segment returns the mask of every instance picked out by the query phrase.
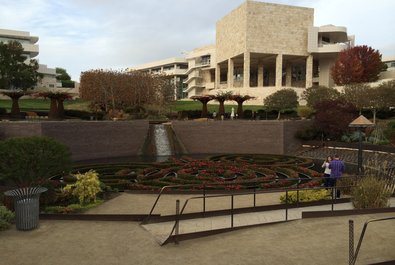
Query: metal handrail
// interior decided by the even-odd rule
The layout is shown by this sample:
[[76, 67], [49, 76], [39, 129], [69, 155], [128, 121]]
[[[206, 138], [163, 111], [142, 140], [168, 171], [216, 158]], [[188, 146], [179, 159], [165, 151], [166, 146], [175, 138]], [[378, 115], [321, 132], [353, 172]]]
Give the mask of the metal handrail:
[[[162, 187], [148, 215], [144, 219], [141, 224], [147, 224], [151, 218], [154, 210], [158, 202], [164, 191], [171, 188], [184, 187], [201, 187], [201, 184], [184, 184], [182, 185], [170, 185]], [[205, 208], [206, 190], [206, 186], [214, 186], [218, 185], [219, 186], [225, 183], [211, 183], [209, 184], [203, 184], [203, 190], [202, 188], [203, 198], [203, 215], [205, 212]], [[300, 191], [299, 184], [301, 180], [307, 180], [303, 178], [292, 178], [290, 179], [282, 179], [285, 180], [290, 180], [297, 181], [296, 186], [298, 187], [294, 190], [297, 191], [297, 206], [299, 203], [299, 189]], [[231, 182], [231, 184], [257, 183], [257, 181], [250, 180], [252, 181], [247, 181]], [[286, 191], [287, 188], [280, 188], [272, 192], [277, 192]], [[254, 208], [256, 205], [256, 190], [254, 187]], [[354, 175], [352, 176], [344, 176], [341, 178], [355, 178], [360, 176]], [[309, 180], [323, 179], [326, 177], [314, 177]], [[271, 180], [267, 181], [259, 182], [261, 183], [270, 182], [274, 182]], [[264, 190], [266, 193], [272, 193], [269, 191]], [[323, 188], [322, 186], [317, 188]], [[332, 211], [333, 209], [333, 203], [332, 205]], [[345, 188], [343, 187], [337, 187], [340, 188]], [[257, 192], [260, 193], [265, 193], [263, 192]], [[249, 194], [248, 192], [244, 194]], [[332, 194], [333, 196], [333, 189]]]
[[350, 265], [354, 265], [356, 262], [364, 237], [366, 231], [369, 224], [373, 222], [384, 221], [391, 220], [395, 220], [395, 217], [386, 217], [388, 218], [383, 218], [373, 219], [366, 221], [363, 227], [358, 243], [358, 244], [356, 249], [354, 253], [354, 224], [353, 220], [349, 220], [349, 263]]
[[[176, 210], [175, 222], [171, 231], [168, 237], [169, 239], [173, 235], [174, 231], [178, 230], [179, 223], [181, 219], [180, 216], [182, 216], [186, 207], [191, 200], [200, 199], [212, 198], [227, 197], [231, 197], [231, 228], [233, 228], [233, 214], [234, 216], [233, 210], [234, 210], [233, 206], [233, 202], [234, 196], [241, 196], [250, 194], [254, 194], [254, 199], [256, 194], [273, 193], [280, 192], [284, 192], [284, 188], [280, 190], [262, 190], [258, 191], [254, 190], [253, 192], [240, 192], [228, 194], [212, 195], [197, 196], [186, 199], [180, 211]], [[285, 208], [285, 214], [286, 216], [285, 221], [288, 221], [288, 191], [311, 190], [317, 190], [325, 188], [323, 187], [314, 187], [312, 188], [285, 188], [286, 195]], [[333, 206], [335, 201], [333, 189], [334, 191], [338, 187], [329, 187], [332, 189], [331, 196], [332, 211], [334, 210]], [[353, 185], [348, 186], [340, 186], [343, 187], [352, 187]], [[179, 210], [179, 205], [175, 207]], [[175, 242], [178, 243], [177, 239], [175, 239]], [[180, 200], [177, 200], [178, 205]]]

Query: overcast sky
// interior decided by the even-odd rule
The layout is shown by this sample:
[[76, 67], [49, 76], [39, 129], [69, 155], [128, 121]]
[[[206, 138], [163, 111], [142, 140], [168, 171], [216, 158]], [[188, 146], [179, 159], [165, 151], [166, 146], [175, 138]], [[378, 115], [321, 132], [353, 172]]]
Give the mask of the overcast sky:
[[[173, 57], [181, 57], [183, 52], [202, 46], [215, 43], [215, 22], [241, 4], [243, 0], [135, 0], [0, 0], [0, 28], [27, 31], [38, 37], [40, 49], [39, 62], [52, 68], [59, 67], [65, 68], [71, 75], [74, 80], [78, 80], [81, 71], [99, 68], [123, 69], [152, 61]], [[292, 1], [280, 0], [272, 0], [268, 2], [315, 8], [315, 26], [330, 24], [347, 27], [349, 35], [356, 35], [356, 44], [360, 45], [365, 44], [377, 49], [385, 56], [395, 56], [395, 0], [296, 0]]]

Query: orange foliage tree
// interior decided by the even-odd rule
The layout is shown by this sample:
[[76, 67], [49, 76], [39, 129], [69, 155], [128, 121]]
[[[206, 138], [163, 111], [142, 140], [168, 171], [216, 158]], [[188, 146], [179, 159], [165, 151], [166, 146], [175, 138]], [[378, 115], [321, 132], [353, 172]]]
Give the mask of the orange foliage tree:
[[174, 99], [174, 90], [170, 82], [170, 78], [163, 75], [153, 75], [138, 71], [127, 72], [110, 70], [97, 69], [84, 72], [81, 74], [80, 95], [82, 99], [91, 101], [92, 103], [100, 106], [102, 110], [108, 112], [110, 109], [115, 110], [120, 110], [132, 106], [143, 106], [149, 104], [162, 105]]

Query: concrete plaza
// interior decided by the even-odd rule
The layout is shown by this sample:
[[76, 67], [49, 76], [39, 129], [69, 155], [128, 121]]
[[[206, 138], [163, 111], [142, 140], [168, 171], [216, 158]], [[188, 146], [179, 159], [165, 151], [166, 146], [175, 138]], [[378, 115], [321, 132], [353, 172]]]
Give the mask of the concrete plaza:
[[[0, 233], [0, 265], [30, 265], [108, 264], [241, 264], [348, 264], [348, 219], [354, 219], [356, 240], [359, 236], [364, 222], [370, 219], [395, 216], [391, 213], [353, 216], [306, 219], [300, 219], [284, 223], [265, 225], [182, 242], [178, 245], [170, 244], [161, 247], [151, 233], [144, 229], [136, 222], [71, 221], [59, 221], [41, 220], [38, 229], [25, 232], [18, 231], [14, 228]], [[368, 264], [391, 260], [395, 260], [395, 222], [392, 220], [370, 224], [356, 264]], [[92, 213], [147, 213], [155, 197], [154, 195], [124, 194], [93, 210]], [[171, 214], [174, 205], [170, 202], [181, 196], [168, 194], [162, 203], [164, 209]], [[272, 199], [266, 198], [266, 203], [275, 202], [277, 194]]]

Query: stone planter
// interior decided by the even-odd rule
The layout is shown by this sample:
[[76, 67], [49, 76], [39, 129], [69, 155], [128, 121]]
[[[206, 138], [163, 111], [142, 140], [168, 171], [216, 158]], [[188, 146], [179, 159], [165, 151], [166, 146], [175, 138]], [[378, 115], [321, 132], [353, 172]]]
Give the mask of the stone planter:
[[34, 229], [38, 226], [39, 216], [39, 198], [41, 193], [47, 191], [47, 188], [41, 187], [30, 187], [28, 188], [21, 188], [13, 190], [7, 191], [4, 194], [7, 196], [13, 197], [14, 201], [16, 225], [17, 230], [30, 230]]

